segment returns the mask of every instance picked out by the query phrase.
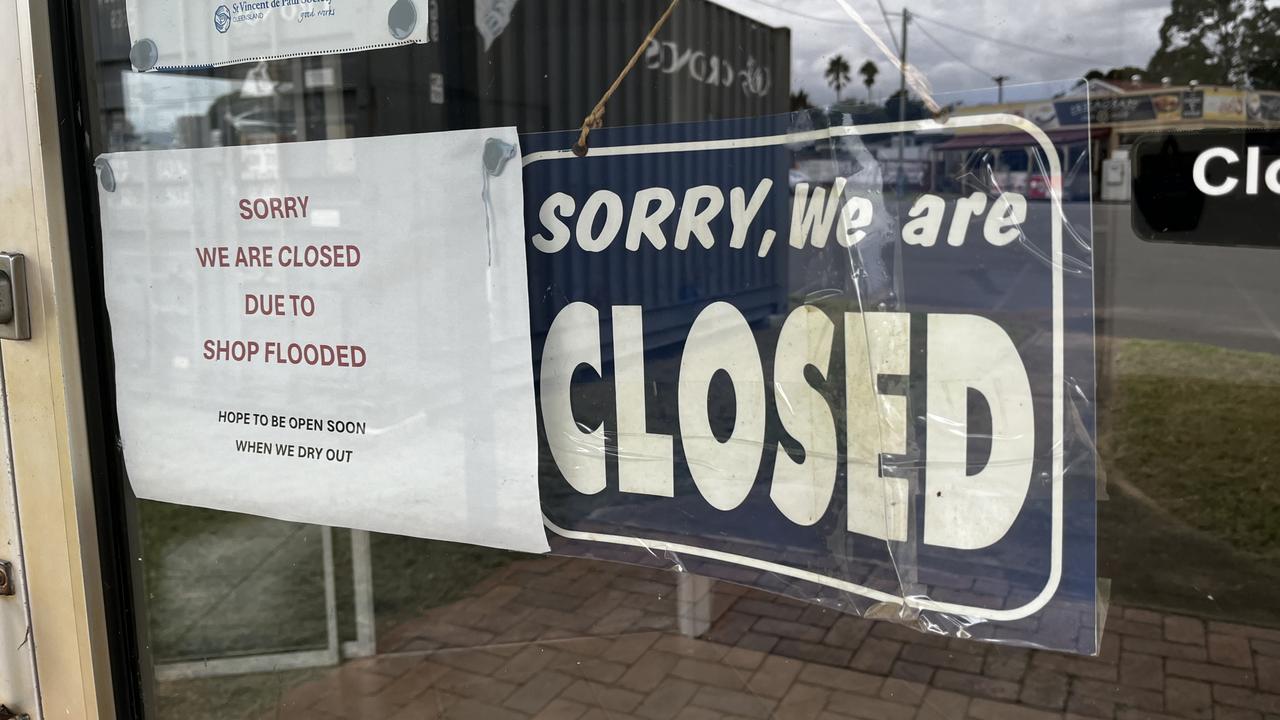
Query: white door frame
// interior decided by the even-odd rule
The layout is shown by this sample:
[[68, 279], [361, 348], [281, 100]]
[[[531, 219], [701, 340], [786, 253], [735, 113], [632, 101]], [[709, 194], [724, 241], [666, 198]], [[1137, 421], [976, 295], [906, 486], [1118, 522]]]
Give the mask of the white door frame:
[[[115, 717], [84, 411], [56, 103], [49, 4], [40, 0], [0, 0], [0, 189], [0, 251], [22, 253], [26, 258], [32, 338], [25, 341], [0, 340], [6, 420], [0, 448], [6, 471], [0, 477], [0, 557], [14, 564], [19, 594], [0, 600], [0, 693], [0, 702], [32, 718], [108, 720]], [[28, 642], [11, 643], [13, 632], [25, 635]]]

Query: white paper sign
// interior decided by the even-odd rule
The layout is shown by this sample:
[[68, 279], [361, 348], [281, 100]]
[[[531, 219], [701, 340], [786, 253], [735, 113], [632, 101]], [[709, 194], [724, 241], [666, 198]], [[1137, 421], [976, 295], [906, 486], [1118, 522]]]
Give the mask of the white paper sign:
[[428, 41], [428, 0], [125, 0], [131, 43], [130, 59], [136, 71], [179, 70], [303, 56], [370, 50]]
[[103, 155], [99, 162], [106, 290], [115, 356], [118, 412], [128, 475], [138, 497], [306, 522], [531, 551], [547, 551], [538, 497], [536, 427], [524, 248], [521, 169], [516, 131], [510, 128], [363, 139]]

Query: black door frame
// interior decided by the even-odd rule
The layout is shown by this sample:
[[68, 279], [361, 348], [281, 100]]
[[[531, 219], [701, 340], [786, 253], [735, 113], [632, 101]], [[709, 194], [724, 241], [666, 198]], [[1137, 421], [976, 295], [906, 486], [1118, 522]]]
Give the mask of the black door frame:
[[84, 64], [95, 60], [84, 50], [93, 46], [89, 29], [95, 0], [50, 0], [48, 5], [60, 152], [65, 196], [72, 284], [74, 294], [90, 464], [114, 700], [117, 717], [143, 719], [150, 693], [150, 666], [141, 633], [143, 629], [141, 594], [142, 564], [137, 545], [134, 498], [129, 488], [120, 447], [114, 383], [114, 359], [105, 299], [95, 157], [101, 149], [90, 146], [94, 86], [90, 87]]

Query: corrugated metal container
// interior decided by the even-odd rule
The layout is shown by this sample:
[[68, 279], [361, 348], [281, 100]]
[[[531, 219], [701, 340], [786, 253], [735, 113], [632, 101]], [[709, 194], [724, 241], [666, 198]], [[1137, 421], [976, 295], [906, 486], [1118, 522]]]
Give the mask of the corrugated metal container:
[[[487, 50], [475, 42], [475, 79], [465, 79], [457, 100], [469, 103], [466, 90], [475, 93], [474, 126], [516, 125], [524, 133], [578, 128], [668, 6], [668, 0], [519, 0], [508, 25]], [[688, 122], [772, 115], [789, 111], [790, 29], [768, 27], [706, 0], [684, 0], [610, 101], [604, 120], [607, 127]], [[682, 341], [697, 312], [712, 298], [689, 292], [694, 279], [711, 280], [715, 299], [731, 299], [751, 321], [761, 320], [784, 305], [785, 253], [764, 260], [719, 248], [709, 253], [693, 247], [689, 252], [655, 252], [622, 264], [623, 256], [585, 259], [574, 255], [530, 256], [531, 318], [535, 335], [544, 334], [563, 302], [542, 292], [549, 286], [586, 288], [586, 295], [603, 297], [620, 291], [646, 308], [646, 341], [650, 347]], [[709, 157], [693, 155], [655, 159], [672, 178], [693, 172], [692, 164], [713, 162]], [[777, 177], [779, 168], [752, 168], [753, 177]], [[557, 172], [576, 172], [581, 169], [568, 162]], [[608, 308], [600, 308], [607, 325]]]
[[[487, 51], [477, 42], [475, 85], [478, 125], [515, 124], [526, 132], [572, 129], [580, 125], [668, 5], [667, 0], [523, 0], [515, 5], [510, 23]], [[604, 123], [611, 126], [734, 118], [787, 112], [789, 108], [790, 30], [766, 26], [706, 0], [683, 1], [609, 104]]]
[[[508, 24], [487, 49], [476, 26], [475, 0], [432, 1], [431, 43], [343, 56], [343, 83], [356, 94], [349, 107], [359, 136], [513, 125], [525, 133], [578, 128], [669, 4], [667, 0], [516, 0]], [[667, 123], [758, 116], [789, 111], [790, 29], [768, 27], [706, 0], [684, 0], [611, 101], [604, 122], [609, 126]]]

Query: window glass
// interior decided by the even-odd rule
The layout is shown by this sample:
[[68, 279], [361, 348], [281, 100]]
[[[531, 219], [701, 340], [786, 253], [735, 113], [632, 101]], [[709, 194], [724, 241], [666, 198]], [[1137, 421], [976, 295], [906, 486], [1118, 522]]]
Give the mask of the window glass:
[[[950, 407], [989, 428], [960, 441], [948, 491], [884, 479], [913, 477], [909, 454], [873, 454], [873, 531], [847, 532], [853, 509], [734, 516], [692, 480], [650, 507], [598, 504], [564, 480], [543, 417], [540, 489], [584, 529], [658, 527], [671, 532], [639, 553], [569, 535], [544, 557], [140, 500], [120, 534], [132, 538], [146, 716], [150, 718], [870, 718], [1259, 718], [1280, 716], [1280, 488], [1274, 468], [1280, 434], [1280, 253], [1271, 223], [1280, 186], [1267, 168], [1280, 146], [1280, 9], [1259, 1], [926, 4], [902, 6], [898, 0], [685, 0], [649, 42], [666, 0], [424, 0], [427, 43], [163, 72], [135, 72], [125, 0], [94, 0], [82, 17], [91, 154], [308, 142], [516, 126], [524, 155], [568, 149], [634, 51], [640, 54], [588, 134], [590, 148], [781, 136], [776, 153], [717, 156], [701, 151], [579, 175], [569, 159], [525, 172], [527, 235], [552, 191], [614, 186], [625, 197], [669, 179], [680, 213], [723, 203], [721, 244], [702, 253], [698, 219], [664, 224], [671, 247], [628, 268], [572, 252], [546, 253], [529, 243], [530, 328], [543, 362], [554, 319], [573, 303], [597, 308], [601, 367], [570, 363], [565, 381], [575, 385], [568, 432], [603, 426], [598, 454], [613, 493], [621, 464], [656, 453], [613, 424], [639, 399], [642, 431], [685, 426], [681, 364], [696, 313], [728, 297], [766, 352], [712, 334], [707, 354], [772, 378], [790, 316], [810, 306], [828, 318], [901, 316], [920, 326], [979, 297], [1016, 329], [995, 337], [1025, 357], [1057, 347], [1066, 359], [1061, 435], [1025, 450], [1066, 463], [1062, 498], [1030, 472], [1014, 532], [1034, 539], [974, 562], [960, 538], [929, 544], [929, 507], [952, 507], [959, 518], [998, 516], [999, 494], [983, 497], [981, 469], [1013, 434], [998, 431], [1012, 405], [974, 389]], [[933, 279], [904, 281], [915, 245], [796, 253], [782, 234], [771, 265], [729, 249], [729, 208], [750, 202], [754, 186], [702, 198], [686, 194], [759, 160], [776, 181], [757, 211], [795, 229], [794, 199], [868, 187], [901, 229], [927, 195], [951, 208], [968, 196], [983, 200], [960, 247], [940, 225]], [[724, 368], [703, 379], [725, 406], [699, 407], [717, 444], [759, 423], [771, 441], [764, 465], [822, 459], [777, 413], [808, 400], [794, 388], [817, 386], [820, 403], [838, 408], [855, 392], [839, 382], [852, 356], [841, 346], [834, 366], [800, 363], [790, 389], [761, 383], [758, 407]], [[1007, 632], [965, 612], [915, 611], [774, 571], [828, 565], [894, 597], [934, 597], [950, 582], [953, 602], [1013, 607], [1022, 590], [1052, 574], [1044, 557], [1055, 526], [1068, 549], [1058, 579], [1073, 604], [1018, 620]], [[928, 383], [910, 370], [945, 357], [959, 364], [969, 327], [865, 388], [881, 409], [901, 400], [903, 445], [927, 452], [915, 428], [942, 421], [903, 389]], [[760, 538], [755, 571], [671, 548], [696, 535]], [[613, 379], [625, 375], [625, 305], [645, 305], [640, 391], [613, 396]], [[986, 253], [1010, 243], [1031, 253], [1050, 220], [1060, 223], [1064, 252], [1007, 272]], [[1054, 273], [1066, 292], [1064, 328], [1055, 336], [1034, 324], [1047, 316]], [[841, 411], [830, 421], [841, 460], [854, 442]], [[832, 204], [831, 231], [856, 230], [856, 210]], [[1041, 133], [988, 123], [956, 131], [953, 120], [1000, 116]], [[859, 325], [866, 364], [878, 362], [874, 331]], [[893, 487], [903, 487], [903, 538], [894, 532]], [[999, 360], [995, 341], [974, 365], [979, 377]], [[1194, 169], [1199, 153], [1213, 146], [1234, 152]], [[818, 544], [793, 538], [836, 517]], [[842, 469], [831, 501], [842, 507], [849, 481]], [[750, 499], [783, 507], [762, 482]], [[1054, 525], [1051, 501], [1066, 504], [1066, 528]], [[979, 499], [949, 506], [951, 488]], [[699, 471], [688, 442], [675, 455]], [[1032, 364], [1027, 398], [1042, 398]], [[905, 50], [911, 71], [901, 75], [894, 57]]]

